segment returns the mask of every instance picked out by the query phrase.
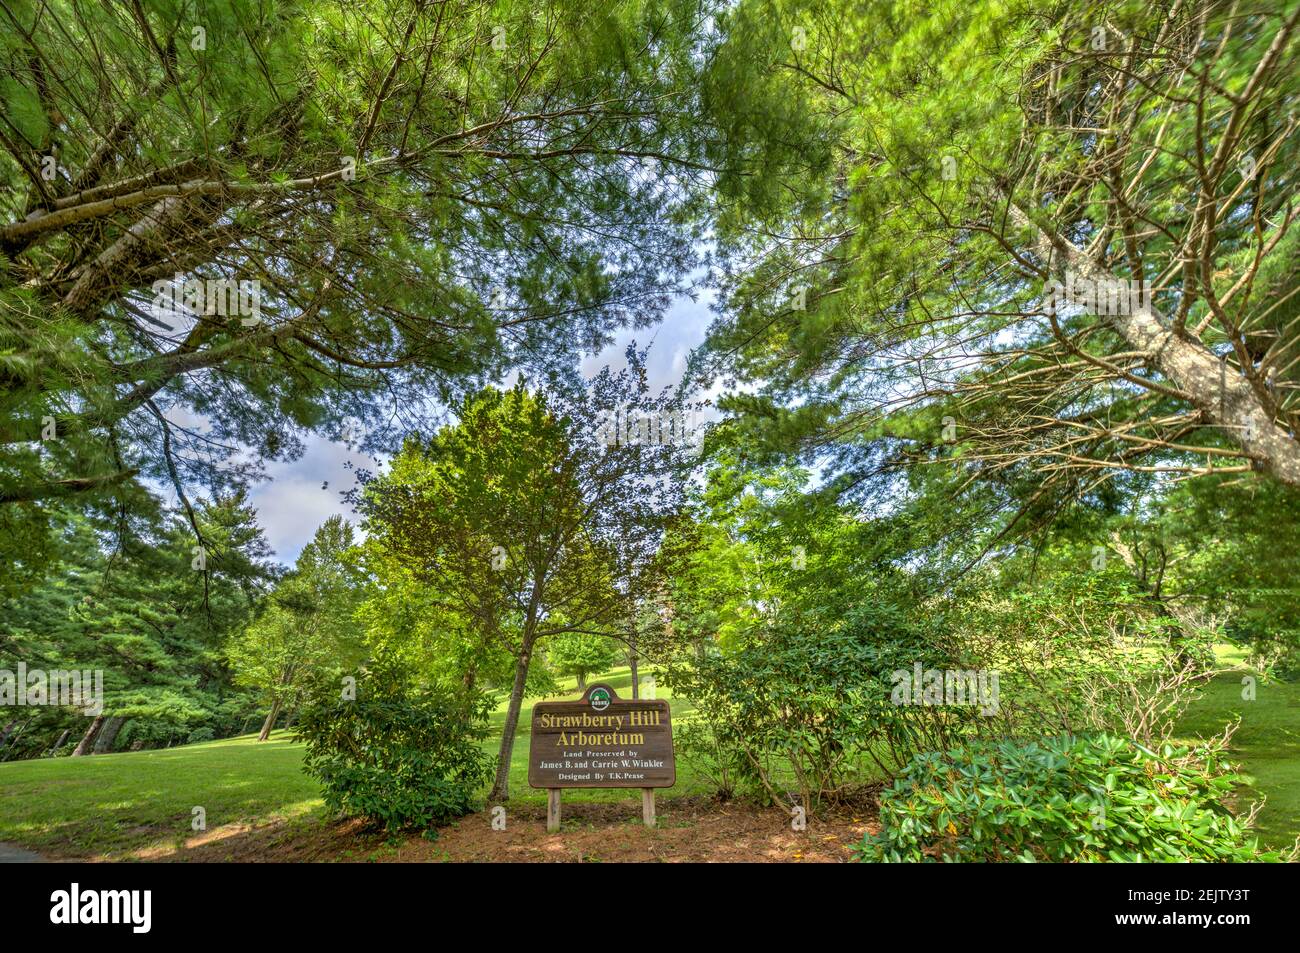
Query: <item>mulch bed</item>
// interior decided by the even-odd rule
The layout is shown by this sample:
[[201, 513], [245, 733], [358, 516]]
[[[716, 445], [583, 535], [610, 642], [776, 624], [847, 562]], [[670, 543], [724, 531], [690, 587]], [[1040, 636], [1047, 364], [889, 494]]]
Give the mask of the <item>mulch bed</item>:
[[544, 806], [521, 806], [508, 810], [505, 830], [493, 830], [491, 813], [472, 814], [440, 830], [434, 841], [415, 834], [394, 840], [355, 821], [323, 822], [317, 820], [259, 825], [227, 825], [188, 839], [182, 847], [142, 850], [133, 855], [138, 860], [170, 862], [846, 862], [865, 832], [879, 829], [870, 802], [825, 809], [807, 820], [806, 831], [793, 831], [788, 814], [745, 801], [720, 802], [706, 797], [658, 798], [656, 829], [641, 824], [639, 797], [629, 797], [625, 804], [565, 802], [560, 833], [546, 833]]

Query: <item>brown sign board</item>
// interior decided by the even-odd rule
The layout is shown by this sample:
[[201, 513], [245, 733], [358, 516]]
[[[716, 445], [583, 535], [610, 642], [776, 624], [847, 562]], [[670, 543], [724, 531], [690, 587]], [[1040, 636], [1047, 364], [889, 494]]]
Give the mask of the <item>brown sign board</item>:
[[672, 742], [670, 705], [666, 700], [620, 699], [608, 684], [592, 684], [578, 701], [537, 703], [533, 708], [529, 757], [529, 785], [535, 788], [647, 788], [670, 787], [675, 784], [675, 762]]

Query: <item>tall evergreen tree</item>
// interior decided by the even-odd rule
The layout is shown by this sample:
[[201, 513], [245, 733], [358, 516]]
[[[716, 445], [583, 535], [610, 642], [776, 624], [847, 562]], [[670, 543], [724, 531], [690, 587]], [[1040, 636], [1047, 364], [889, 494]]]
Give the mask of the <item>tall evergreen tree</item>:
[[603, 345], [615, 328], [653, 318], [693, 256], [683, 214], [690, 183], [680, 174], [695, 165], [693, 49], [699, 7], [691, 0], [644, 0], [605, 6], [569, 0], [493, 3], [380, 0], [344, 4], [299, 0], [93, 4], [21, 0], [0, 6], [0, 348], [0, 517], [5, 528], [36, 538], [48, 531], [43, 501], [124, 490], [137, 477], [213, 494], [259, 473], [264, 461], [296, 457], [309, 431], [391, 449], [443, 403], [511, 364], [545, 365]]
[[758, 391], [728, 402], [753, 445], [828, 452], [837, 471], [889, 480], [900, 466], [956, 463], [963, 476], [1011, 489], [1010, 520], [1031, 524], [1055, 514], [1058, 502], [1150, 475], [1209, 476], [1255, 472], [1300, 487], [1294, 205], [1298, 137], [1287, 104], [1296, 97], [1299, 11], [1274, 5], [1086, 3], [880, 3], [850, 8], [800, 0], [748, 0], [726, 15], [705, 90], [718, 135], [723, 309], [701, 369], [737, 372]]
[[20, 661], [29, 669], [102, 672], [104, 694], [100, 716], [86, 721], [81, 711], [52, 708], [41, 712], [27, 739], [27, 753], [41, 753], [65, 727], [81, 738], [77, 754], [108, 750], [123, 725], [135, 720], [135, 735], [145, 740], [181, 736], [200, 725], [226, 731], [224, 703], [237, 695], [221, 651], [227, 633], [245, 623], [273, 575], [268, 548], [251, 508], [239, 497], [199, 504], [194, 517], [208, 542], [207, 548], [197, 547], [187, 518], [158, 511], [120, 538], [75, 513], [65, 516], [60, 537], [60, 558], [46, 583], [0, 603], [0, 666], [13, 672]]

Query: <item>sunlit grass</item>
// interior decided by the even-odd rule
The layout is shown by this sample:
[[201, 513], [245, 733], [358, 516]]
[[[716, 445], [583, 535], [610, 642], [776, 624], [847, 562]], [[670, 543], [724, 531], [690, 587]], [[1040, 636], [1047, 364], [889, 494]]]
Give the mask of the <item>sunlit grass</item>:
[[193, 834], [194, 807], [204, 808], [208, 830], [233, 822], [300, 817], [321, 807], [318, 785], [301, 771], [302, 749], [280, 731], [265, 743], [258, 743], [254, 735], [152, 751], [37, 760], [0, 764], [0, 839], [66, 854], [114, 853], [147, 845], [175, 843]]
[[[301, 770], [303, 749], [286, 731], [276, 731], [268, 742], [258, 743], [255, 734], [161, 750], [72, 758], [41, 759], [0, 764], [0, 840], [66, 855], [119, 855], [145, 847], [175, 844], [192, 835], [193, 807], [203, 807], [208, 831], [229, 824], [325, 816], [318, 785]], [[527, 787], [527, 759], [532, 706], [542, 698], [525, 700], [511, 760], [511, 803], [545, 803], [545, 793]], [[566, 796], [591, 801], [628, 801], [630, 810], [640, 811], [637, 791], [583, 790]], [[620, 697], [631, 697], [631, 671], [625, 667], [591, 679], [612, 685]], [[484, 749], [496, 755], [507, 706], [504, 696], [493, 715]], [[678, 782], [671, 794], [707, 791], [679, 761]], [[545, 700], [578, 698], [574, 679], [560, 681], [564, 693]], [[659, 687], [656, 697], [671, 697]]]
[[[124, 856], [145, 847], [177, 844], [191, 835], [192, 808], [204, 807], [209, 831], [228, 824], [286, 820], [313, 823], [324, 817], [318, 786], [301, 771], [302, 747], [281, 730], [263, 744], [252, 735], [161, 750], [77, 758], [44, 759], [0, 764], [0, 839], [57, 854]], [[1300, 830], [1300, 683], [1258, 682], [1254, 702], [1242, 699], [1242, 676], [1251, 675], [1238, 654], [1224, 653], [1223, 663], [1243, 667], [1215, 679], [1192, 705], [1179, 726], [1184, 736], [1217, 734], [1229, 720], [1242, 719], [1231, 750], [1252, 785], [1242, 793], [1246, 802], [1264, 794], [1268, 802], [1258, 821], [1261, 837], [1274, 847], [1289, 844]], [[541, 805], [546, 793], [527, 787], [527, 764], [531, 712], [536, 701], [578, 698], [573, 679], [562, 682], [563, 694], [524, 701], [511, 760], [511, 804]], [[627, 802], [630, 818], [639, 810], [637, 791], [584, 789], [565, 793], [566, 802]], [[659, 793], [660, 798], [710, 792], [708, 784], [679, 756], [676, 787]], [[590, 680], [609, 683], [621, 697], [631, 698], [631, 673], [626, 666]], [[504, 697], [493, 714], [484, 750], [496, 754], [507, 705]], [[690, 708], [657, 684], [655, 697], [671, 700], [676, 725], [690, 717]]]
[[[1230, 755], [1238, 763], [1251, 786], [1242, 793], [1245, 800], [1266, 799], [1256, 825], [1262, 841], [1279, 848], [1290, 845], [1300, 832], [1300, 682], [1263, 681], [1244, 663], [1241, 651], [1233, 649], [1220, 652], [1220, 661], [1235, 670], [1218, 675], [1189, 707], [1179, 724], [1180, 733], [1187, 737], [1217, 735], [1225, 724], [1240, 719], [1240, 724], [1232, 739]], [[1244, 699], [1244, 678], [1254, 678], [1254, 700]]]

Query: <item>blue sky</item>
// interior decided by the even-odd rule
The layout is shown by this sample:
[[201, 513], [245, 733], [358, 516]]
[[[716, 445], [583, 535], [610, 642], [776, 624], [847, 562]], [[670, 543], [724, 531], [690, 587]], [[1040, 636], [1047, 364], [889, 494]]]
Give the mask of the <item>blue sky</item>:
[[[354, 473], [345, 467], [349, 463], [373, 470], [377, 460], [350, 450], [344, 445], [319, 437], [309, 438], [305, 452], [295, 461], [271, 464], [267, 469], [269, 479], [254, 486], [250, 495], [270, 544], [280, 562], [291, 564], [322, 522], [336, 512], [355, 521], [353, 509], [342, 501], [342, 493], [355, 485]], [[652, 391], [680, 382], [691, 350], [702, 343], [712, 318], [707, 294], [701, 294], [697, 302], [683, 296], [671, 305], [660, 325], [618, 335], [616, 342], [597, 355], [583, 360], [582, 370], [592, 375], [605, 365], [623, 366], [626, 346], [634, 339], [639, 347], [650, 346], [647, 365]]]

